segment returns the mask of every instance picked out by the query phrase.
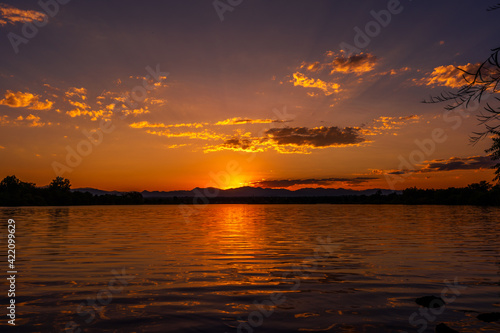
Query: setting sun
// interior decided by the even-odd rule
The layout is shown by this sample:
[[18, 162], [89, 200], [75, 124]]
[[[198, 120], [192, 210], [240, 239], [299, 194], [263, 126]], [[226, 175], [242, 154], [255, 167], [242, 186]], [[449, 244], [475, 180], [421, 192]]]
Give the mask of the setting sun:
[[251, 185], [251, 182], [248, 181], [248, 177], [242, 176], [233, 176], [235, 177], [231, 177], [229, 182], [224, 185], [221, 189], [229, 189], [242, 187]]

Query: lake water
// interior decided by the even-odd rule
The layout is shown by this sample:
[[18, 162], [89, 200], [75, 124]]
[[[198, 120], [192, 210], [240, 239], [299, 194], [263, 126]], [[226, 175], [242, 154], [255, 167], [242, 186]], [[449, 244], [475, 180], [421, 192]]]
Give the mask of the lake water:
[[[500, 332], [500, 323], [486, 323], [475, 318], [481, 312], [500, 312], [500, 209], [473, 207], [362, 205], [209, 205], [193, 207], [188, 220], [178, 206], [124, 206], [0, 208], [3, 282], [7, 276], [6, 239], [8, 218], [16, 220], [16, 330], [7, 327], [6, 307], [9, 301], [5, 282], [0, 297], [2, 312], [1, 331], [30, 332], [185, 332], [419, 332], [433, 332], [436, 324], [443, 323], [461, 332]], [[428, 295], [443, 296], [448, 303], [444, 308], [428, 310], [416, 304], [414, 299]]]

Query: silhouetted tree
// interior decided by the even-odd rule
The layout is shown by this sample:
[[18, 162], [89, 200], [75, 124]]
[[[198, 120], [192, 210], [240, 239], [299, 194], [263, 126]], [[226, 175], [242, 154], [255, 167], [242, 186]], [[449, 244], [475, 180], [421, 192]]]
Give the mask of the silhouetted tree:
[[69, 180], [59, 176], [52, 180], [52, 181], [49, 186], [49, 189], [52, 190], [65, 192], [69, 192], [71, 187], [70, 181]]
[[491, 184], [485, 181], [481, 181], [481, 182], [468, 185], [467, 188], [474, 191], [487, 192], [493, 187]]
[[26, 183], [21, 181], [14, 175], [10, 176], [8, 176], [3, 179], [0, 183], [0, 189], [11, 192], [19, 190], [24, 186], [29, 186], [35, 184]]
[[[500, 160], [500, 132], [495, 131], [496, 136], [492, 138], [493, 142], [492, 146], [488, 149], [486, 151], [487, 153], [491, 153], [491, 156], [493, 160]], [[500, 183], [500, 163], [498, 163], [494, 166], [495, 170], [495, 176], [494, 180], [495, 180]]]
[[[466, 84], [456, 92], [450, 91], [443, 92], [439, 96], [431, 97], [430, 100], [425, 100], [424, 103], [439, 103], [443, 102], [450, 103], [444, 108], [450, 111], [462, 107], [467, 107], [474, 102], [480, 103], [486, 99], [489, 99], [490, 94], [496, 94], [500, 92], [500, 64], [499, 59], [500, 47], [491, 50], [491, 55], [474, 70], [470, 72], [457, 67], [462, 72]], [[485, 152], [493, 152], [492, 159], [497, 160], [500, 156], [494, 153], [500, 151], [500, 119], [500, 98], [493, 96], [493, 101], [488, 101], [481, 112], [477, 117], [481, 125], [485, 127], [484, 131], [474, 132], [470, 139], [473, 145], [489, 135], [493, 135], [493, 145]], [[493, 179], [500, 182], [500, 162], [494, 166], [496, 177]], [[500, 9], [500, 4], [488, 8], [487, 11], [492, 11]]]
[[0, 182], [0, 203], [4, 203], [7, 205], [32, 204], [36, 202], [37, 190], [34, 184], [20, 181], [15, 175], [4, 177], [4, 179]]

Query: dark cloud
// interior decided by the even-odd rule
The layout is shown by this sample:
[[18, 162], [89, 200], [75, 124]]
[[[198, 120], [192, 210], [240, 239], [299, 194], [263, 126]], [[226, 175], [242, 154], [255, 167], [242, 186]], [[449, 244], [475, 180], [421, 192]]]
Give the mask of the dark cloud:
[[290, 145], [320, 147], [326, 147], [348, 145], [352, 145], [367, 141], [361, 136], [359, 128], [349, 127], [341, 128], [333, 126], [334, 127], [319, 127], [315, 128], [299, 127], [292, 128], [288, 127], [284, 128], [275, 128], [267, 130], [266, 134], [269, 140], [271, 140], [280, 145]]
[[253, 146], [252, 144], [252, 140], [248, 139], [236, 138], [233, 138], [226, 140], [223, 144], [224, 147], [235, 149], [241, 149], [245, 150], [249, 149]]
[[436, 160], [429, 163], [419, 170], [419, 172], [431, 172], [446, 171], [463, 170], [486, 169], [491, 168], [497, 163], [491, 159], [491, 156], [473, 156], [463, 158], [455, 157], [445, 160]]
[[442, 172], [461, 170], [472, 170], [491, 169], [497, 162], [492, 160], [490, 155], [486, 156], [456, 157], [452, 157], [448, 159], [443, 159], [424, 162], [424, 163], [411, 170], [394, 170], [386, 171], [380, 170], [376, 173], [384, 173], [390, 175], [401, 175], [419, 173]]
[[333, 178], [306, 179], [295, 179], [273, 180], [265, 180], [252, 183], [255, 186], [267, 187], [272, 188], [285, 188], [290, 187], [296, 185], [307, 185], [328, 186], [338, 182], [345, 183], [352, 185], [356, 185], [358, 184], [367, 182], [371, 180], [378, 179], [377, 177], [365, 177], [343, 178], [338, 178], [333, 177]]

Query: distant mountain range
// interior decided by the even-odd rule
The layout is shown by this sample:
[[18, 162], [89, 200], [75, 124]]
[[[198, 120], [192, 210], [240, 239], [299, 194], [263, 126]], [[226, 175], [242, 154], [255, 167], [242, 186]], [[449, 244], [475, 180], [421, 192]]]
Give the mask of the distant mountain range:
[[[227, 197], [227, 198], [250, 197], [323, 197], [347, 196], [352, 195], [356, 196], [363, 195], [371, 195], [380, 191], [382, 195], [390, 194], [395, 192], [400, 193], [400, 191], [396, 191], [384, 189], [379, 189], [355, 190], [340, 188], [305, 188], [293, 191], [285, 189], [277, 189], [254, 187], [241, 187], [239, 188], [221, 190], [214, 188], [198, 188], [188, 191], [144, 191], [140, 192], [144, 198], [162, 198], [207, 196]], [[84, 192], [89, 192], [94, 195], [120, 195], [127, 192], [111, 191], [107, 191], [91, 188], [78, 188], [71, 191]]]

